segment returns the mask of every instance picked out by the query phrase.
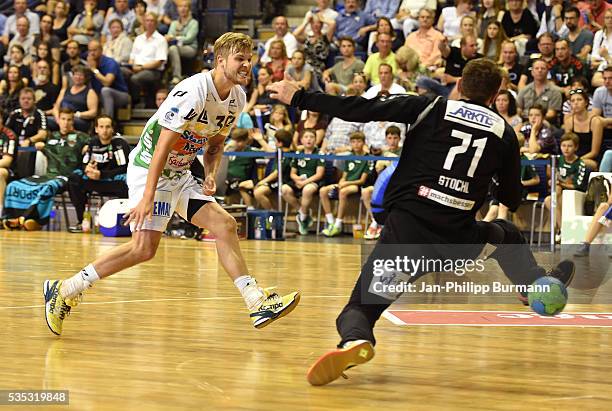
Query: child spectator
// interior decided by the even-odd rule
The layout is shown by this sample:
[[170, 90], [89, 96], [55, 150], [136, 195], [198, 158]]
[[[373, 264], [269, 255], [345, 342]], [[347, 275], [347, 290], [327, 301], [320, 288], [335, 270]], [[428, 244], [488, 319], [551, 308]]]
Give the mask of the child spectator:
[[[586, 166], [583, 160], [576, 155], [579, 145], [579, 138], [575, 133], [567, 132], [562, 136], [560, 145], [562, 155], [559, 159], [556, 186], [557, 205], [556, 210], [556, 223], [555, 232], [558, 233], [561, 221], [562, 207], [562, 191], [567, 189], [585, 191], [586, 177]], [[545, 205], [550, 211], [551, 203], [551, 197], [550, 195], [545, 198]], [[550, 175], [550, 169], [546, 172]]]
[[589, 255], [591, 242], [593, 241], [602, 228], [609, 227], [612, 223], [612, 191], [608, 197], [607, 202], [600, 204], [594, 215], [585, 237], [585, 240], [573, 256], [580, 257], [584, 257]]
[[[271, 198], [272, 195], [276, 195], [279, 189], [278, 180], [277, 160], [273, 157], [273, 166], [270, 174], [256, 184], [254, 191], [254, 196], [260, 208], [270, 210], [273, 208]], [[282, 129], [275, 131], [276, 147], [281, 149], [284, 152], [289, 152], [292, 144], [292, 135], [289, 131]], [[292, 159], [287, 157], [283, 157], [281, 167], [281, 175], [283, 183], [291, 181], [290, 175]]]
[[[309, 213], [309, 208], [315, 195], [318, 191], [325, 172], [325, 160], [306, 157], [293, 160], [291, 164], [290, 181], [282, 186], [282, 193], [284, 200], [288, 202], [292, 207], [298, 209], [298, 213], [296, 217], [299, 232], [302, 236], [308, 234], [308, 229], [313, 225], [313, 220]], [[303, 151], [298, 151], [297, 154], [318, 154], [320, 150], [315, 146], [316, 138], [316, 134], [314, 129], [305, 129], [301, 137], [301, 144], [303, 147]], [[299, 196], [301, 196], [301, 201], [297, 201]]]
[[[229, 161], [226, 180], [227, 188], [226, 196], [238, 191], [248, 208], [254, 208], [254, 203], [253, 198], [249, 192], [254, 186], [252, 178], [256, 165], [256, 159], [253, 157], [229, 156]], [[247, 129], [237, 128], [231, 132], [231, 140], [224, 151], [246, 152], [259, 151], [252, 148], [249, 144], [249, 132]]]
[[17, 139], [13, 131], [4, 126], [3, 114], [0, 110], [0, 218], [3, 212], [4, 196], [6, 187], [8, 180], [12, 173], [11, 168], [14, 159], [17, 153]]
[[[325, 216], [327, 223], [327, 227], [322, 231], [325, 236], [332, 237], [341, 234], [344, 214], [347, 206], [348, 197], [352, 194], [359, 194], [361, 187], [365, 185], [369, 174], [372, 169], [372, 163], [364, 160], [346, 160], [345, 165], [344, 172], [338, 184], [329, 185], [322, 188], [320, 194], [320, 201], [325, 212]], [[364, 149], [365, 143], [365, 135], [358, 131], [351, 134], [350, 139], [351, 149], [351, 155], [362, 156], [366, 154]], [[337, 195], [339, 199], [338, 214], [335, 220], [332, 211], [330, 197]]]
[[526, 142], [520, 150], [521, 154], [527, 153], [532, 154], [540, 153], [545, 154], [555, 154], [558, 152], [557, 148], [557, 144], [555, 140], [551, 129], [548, 124], [544, 120], [545, 113], [542, 106], [536, 105], [529, 108], [528, 123], [524, 124], [519, 130], [517, 135], [521, 134]]

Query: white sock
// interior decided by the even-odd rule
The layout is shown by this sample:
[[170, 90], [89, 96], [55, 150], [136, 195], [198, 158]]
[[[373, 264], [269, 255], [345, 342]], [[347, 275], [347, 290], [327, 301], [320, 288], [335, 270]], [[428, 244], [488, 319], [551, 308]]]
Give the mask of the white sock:
[[378, 228], [378, 223], [376, 221], [372, 221], [371, 225], [370, 223], [370, 228], [374, 229]]
[[343, 223], [343, 220], [339, 218], [336, 218], [335, 222], [335, 226], [339, 228], [341, 228]]
[[89, 264], [71, 278], [63, 281], [60, 292], [63, 298], [72, 298], [92, 286], [94, 282], [95, 282], [101, 279], [92, 264]]
[[371, 345], [371, 342], [370, 341], [361, 339], [362, 340], [347, 341], [347, 342], [343, 344], [342, 348], [348, 348], [357, 344], [359, 344], [365, 342], [369, 342]]
[[307, 214], [305, 213], [300, 209], [298, 210], [300, 218], [301, 221], [305, 221], [307, 217]]
[[326, 213], [325, 215], [327, 223], [331, 225], [332, 224], [334, 224], [334, 217], [332, 213]]
[[234, 283], [239, 290], [244, 299], [248, 309], [252, 310], [260, 306], [264, 302], [265, 297], [261, 289], [257, 285], [256, 280], [252, 277], [248, 275], [243, 275], [234, 280]]

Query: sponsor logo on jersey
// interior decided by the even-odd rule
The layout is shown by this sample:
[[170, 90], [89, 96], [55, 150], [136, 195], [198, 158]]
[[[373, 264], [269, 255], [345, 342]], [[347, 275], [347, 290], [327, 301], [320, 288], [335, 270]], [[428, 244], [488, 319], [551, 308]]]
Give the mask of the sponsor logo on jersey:
[[447, 105], [444, 119], [450, 121], [478, 129], [491, 132], [501, 138], [505, 128], [505, 124], [499, 116], [486, 108], [460, 101], [451, 101], [447, 101]]
[[172, 107], [165, 115], [165, 120], [170, 121], [172, 121], [179, 111], [179, 109], [175, 107]]
[[420, 196], [426, 198], [443, 205], [454, 208], [464, 210], [470, 210], [474, 207], [475, 202], [471, 200], [467, 200], [452, 196], [430, 188], [425, 186], [420, 186], [417, 193]]

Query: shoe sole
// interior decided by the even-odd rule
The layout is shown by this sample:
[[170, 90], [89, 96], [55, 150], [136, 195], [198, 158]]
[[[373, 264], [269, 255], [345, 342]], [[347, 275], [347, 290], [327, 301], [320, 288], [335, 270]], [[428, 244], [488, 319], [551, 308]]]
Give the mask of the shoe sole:
[[307, 373], [307, 379], [310, 384], [314, 386], [320, 386], [325, 385], [339, 378], [347, 368], [354, 366], [363, 364], [371, 360], [374, 356], [375, 352], [371, 343], [366, 341], [344, 349], [339, 349], [323, 355], [311, 366]]
[[27, 231], [39, 231], [42, 229], [42, 225], [33, 220], [26, 220], [23, 225], [24, 229]]
[[301, 297], [301, 294], [298, 292], [291, 303], [286, 306], [283, 310], [278, 313], [278, 315], [272, 318], [269, 318], [265, 321], [253, 326], [258, 329], [261, 329], [292, 312], [298, 305]]
[[61, 334], [53, 330], [49, 322], [48, 317], [47, 305], [46, 296], [46, 291], [50, 288], [51, 282], [50, 280], [46, 280], [43, 284], [43, 298], [45, 302], [44, 308], [45, 312], [45, 317], [46, 323], [50, 331], [54, 334], [58, 336]]
[[563, 284], [567, 287], [569, 287], [573, 280], [575, 274], [576, 268], [575, 263], [572, 261], [567, 260], [572, 264], [572, 270], [570, 275], [566, 283]]

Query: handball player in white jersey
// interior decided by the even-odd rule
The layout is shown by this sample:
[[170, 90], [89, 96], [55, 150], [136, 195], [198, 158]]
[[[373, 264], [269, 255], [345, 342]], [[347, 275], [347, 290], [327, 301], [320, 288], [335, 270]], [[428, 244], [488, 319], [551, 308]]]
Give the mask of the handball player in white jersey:
[[[130, 211], [126, 216], [126, 224], [130, 224], [133, 234], [131, 240], [101, 256], [72, 277], [62, 280], [47, 280], [44, 284], [46, 322], [53, 333], [60, 335], [65, 317], [80, 301], [85, 290], [101, 279], [154, 257], [163, 233], [174, 211], [195, 225], [208, 229], [217, 238], [216, 243], [219, 260], [244, 298], [254, 327], [261, 328], [292, 311], [299, 302], [300, 295], [297, 291], [284, 296], [259, 287], [254, 278], [250, 276], [240, 249], [235, 220], [213, 198], [216, 188], [215, 179], [222, 155], [224, 142], [245, 105], [246, 97], [240, 85], [246, 85], [251, 67], [253, 43], [250, 37], [237, 33], [225, 33], [214, 44], [215, 67], [211, 72], [197, 74], [184, 80], [177, 85], [146, 125], [135, 149], [131, 152], [127, 175]], [[205, 149], [204, 164], [206, 176], [202, 187], [192, 176], [189, 169], [199, 149]]]

